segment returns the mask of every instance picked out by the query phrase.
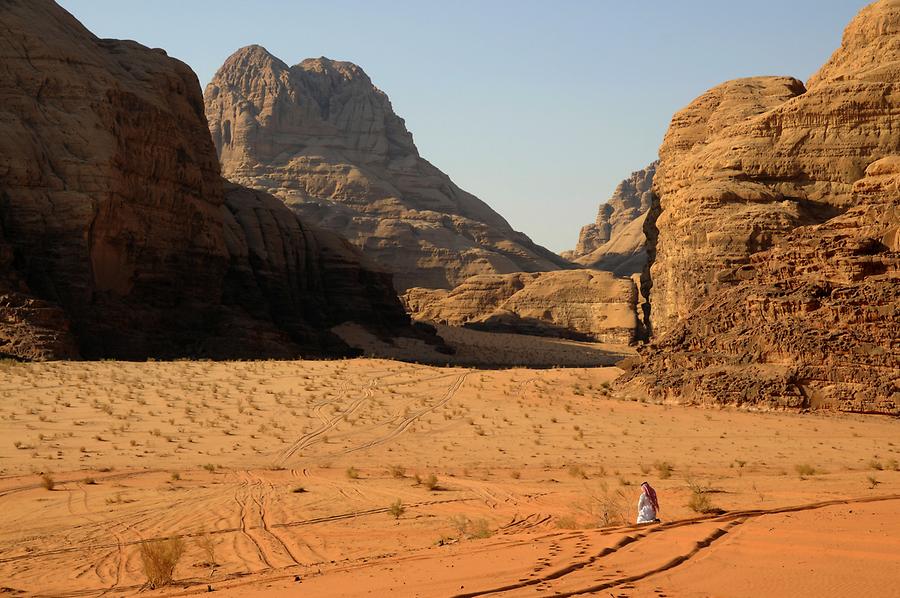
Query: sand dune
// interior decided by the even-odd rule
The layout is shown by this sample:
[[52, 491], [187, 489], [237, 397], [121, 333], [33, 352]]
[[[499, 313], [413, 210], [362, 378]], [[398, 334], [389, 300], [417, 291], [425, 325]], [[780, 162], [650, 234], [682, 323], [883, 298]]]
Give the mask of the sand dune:
[[[738, 596], [763, 595], [847, 595], [847, 588], [896, 587], [900, 501], [897, 419], [841, 415], [702, 410], [619, 400], [608, 385], [620, 372], [614, 368], [481, 371], [364, 359], [346, 361], [7, 363], [0, 369], [0, 563], [0, 585], [11, 595], [181, 595], [214, 590], [236, 596], [302, 594], [320, 596], [574, 595], [585, 592], [632, 596]], [[187, 549], [175, 572], [175, 585], [147, 591], [139, 551], [141, 541], [179, 535]], [[641, 480], [650, 480], [661, 494], [663, 525], [630, 526]], [[722, 514], [699, 514], [688, 506], [694, 486]], [[49, 473], [55, 486], [48, 491], [40, 473]]]

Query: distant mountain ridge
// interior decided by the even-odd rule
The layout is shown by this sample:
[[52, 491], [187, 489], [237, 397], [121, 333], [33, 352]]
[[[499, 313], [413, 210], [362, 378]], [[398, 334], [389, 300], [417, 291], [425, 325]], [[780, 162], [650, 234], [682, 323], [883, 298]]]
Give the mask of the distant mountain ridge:
[[609, 199], [600, 205], [595, 222], [582, 227], [575, 250], [560, 253], [563, 257], [585, 267], [609, 271], [619, 276], [627, 276], [641, 272], [646, 265], [647, 259], [643, 226], [647, 213], [654, 201], [652, 187], [658, 160], [643, 169], [634, 172], [619, 184]]
[[450, 288], [475, 274], [547, 271], [570, 267], [567, 261], [518, 232], [484, 202], [456, 186], [449, 177], [421, 157], [403, 120], [394, 113], [387, 95], [375, 87], [361, 68], [353, 64], [324, 58], [307, 59], [292, 67], [257, 45], [242, 48], [227, 59], [205, 90], [206, 114], [226, 179], [277, 195], [306, 220], [344, 236], [393, 274], [399, 292], [411, 287]]

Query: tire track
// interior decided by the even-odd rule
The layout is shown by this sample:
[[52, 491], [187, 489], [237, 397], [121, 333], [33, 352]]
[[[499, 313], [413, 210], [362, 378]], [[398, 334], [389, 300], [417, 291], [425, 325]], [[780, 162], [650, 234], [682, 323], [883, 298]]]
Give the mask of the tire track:
[[715, 541], [729, 533], [731, 529], [745, 523], [748, 518], [733, 521], [723, 528], [718, 528], [695, 544], [691, 551], [685, 554], [677, 556], [661, 566], [639, 574], [619, 578], [599, 584], [566, 592], [555, 593], [555, 596], [566, 597], [593, 593], [642, 580], [653, 575], [667, 571], [679, 566], [690, 560], [701, 551], [709, 547]]
[[[323, 434], [337, 426], [343, 420], [356, 411], [362, 403], [374, 396], [374, 388], [379, 378], [373, 378], [363, 390], [363, 395], [351, 402], [348, 408], [336, 416], [328, 418], [321, 414], [321, 409], [337, 402], [337, 400], [317, 405], [314, 409], [317, 415], [324, 423], [316, 429], [303, 435], [290, 446], [279, 454], [273, 462], [275, 467], [282, 467], [286, 461], [299, 451], [320, 440]], [[340, 396], [345, 396], [347, 391], [342, 391]]]
[[248, 485], [245, 479], [239, 484], [234, 493], [234, 499], [239, 507], [239, 530], [242, 535], [248, 539], [253, 546], [259, 560], [268, 568], [272, 568], [272, 564], [268, 559], [260, 544], [252, 534], [248, 533], [252, 526], [248, 524], [250, 513], [247, 504]]
[[401, 420], [397, 427], [384, 436], [338, 452], [334, 454], [348, 454], [356, 451], [363, 450], [386, 443], [394, 439], [404, 432], [407, 428], [424, 415], [437, 409], [447, 404], [453, 397], [462, 385], [466, 378], [470, 375], [471, 371], [466, 371], [458, 376], [441, 398], [434, 404], [414, 412]]
[[251, 490], [251, 497], [258, 510], [258, 516], [261, 523], [261, 528], [272, 540], [275, 545], [287, 556], [290, 561], [287, 565], [279, 565], [282, 566], [298, 565], [302, 562], [296, 557], [287, 544], [281, 537], [272, 530], [268, 520], [269, 513], [266, 507], [268, 500], [269, 492], [266, 492], [266, 485], [270, 491], [274, 488], [271, 483], [264, 484], [262, 479], [247, 471], [247, 475], [253, 480], [254, 484]]
[[725, 523], [723, 527], [717, 527], [709, 534], [694, 544], [693, 548], [687, 553], [674, 557], [661, 566], [639, 574], [621, 577], [591, 586], [564, 592], [553, 592], [554, 596], [571, 596], [594, 593], [640, 580], [683, 564], [734, 528], [753, 518], [769, 515], [817, 509], [846, 504], [856, 504], [894, 500], [900, 499], [900, 495], [826, 501], [766, 510], [749, 510], [683, 520], [651, 527], [629, 526], [599, 534], [606, 535], [631, 531], [642, 531], [642, 533], [628, 534], [611, 547], [607, 547], [586, 559], [577, 561], [546, 575], [500, 586], [455, 595], [451, 598], [473, 598], [486, 595], [503, 593], [528, 587], [540, 585], [563, 578], [652, 535], [685, 526], [709, 523]]

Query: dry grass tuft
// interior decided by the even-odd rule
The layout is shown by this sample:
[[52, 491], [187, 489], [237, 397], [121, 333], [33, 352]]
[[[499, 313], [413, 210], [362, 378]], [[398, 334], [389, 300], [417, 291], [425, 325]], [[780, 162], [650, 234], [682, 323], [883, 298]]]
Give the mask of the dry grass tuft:
[[140, 554], [144, 571], [148, 585], [152, 589], [161, 587], [172, 583], [174, 571], [185, 550], [185, 542], [179, 537], [145, 541], [140, 544]]
[[399, 498], [389, 506], [389, 513], [396, 519], [398, 519], [405, 513], [406, 509], [403, 505], [401, 500]]
[[821, 472], [813, 466], [805, 463], [795, 465], [795, 470], [800, 478], [801, 479], [806, 479], [807, 477], [816, 475], [823, 472]]
[[568, 471], [569, 475], [575, 478], [580, 479], [587, 479], [588, 475], [582, 465], [575, 463], [577, 464], [570, 464], [568, 467]]
[[714, 513], [720, 511], [713, 505], [709, 496], [710, 488], [701, 484], [692, 478], [687, 478], [687, 483], [691, 493], [687, 506], [693, 511], [697, 513], [704, 514]]
[[437, 477], [434, 473], [430, 473], [424, 480], [421, 480], [421, 484], [429, 491], [435, 491], [439, 489], [439, 481]]
[[669, 463], [665, 461], [658, 461], [653, 464], [658, 473], [658, 477], [661, 479], [667, 479], [671, 477], [674, 467]]
[[480, 539], [489, 538], [493, 533], [490, 527], [490, 523], [485, 519], [481, 519], [473, 520], [464, 515], [457, 515], [451, 518], [451, 524], [454, 527], [460, 538], [475, 539]]
[[216, 547], [212, 537], [209, 533], [204, 533], [195, 539], [195, 542], [205, 555], [206, 560], [206, 564], [212, 568], [216, 568], [217, 564], [215, 557], [215, 551]]

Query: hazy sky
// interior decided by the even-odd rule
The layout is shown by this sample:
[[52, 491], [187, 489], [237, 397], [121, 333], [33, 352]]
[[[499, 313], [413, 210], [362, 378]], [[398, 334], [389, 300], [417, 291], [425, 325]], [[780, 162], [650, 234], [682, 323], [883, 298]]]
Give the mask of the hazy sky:
[[356, 62], [390, 98], [396, 112], [405, 119], [422, 155], [451, 176], [457, 184], [481, 198], [536, 241], [556, 251], [573, 247], [580, 227], [594, 219], [598, 205], [607, 198], [620, 180], [653, 160], [672, 114], [708, 88], [728, 79], [754, 75], [790, 75], [805, 80], [838, 48], [843, 27], [866, 2], [859, 0], [755, 0], [748, 2], [713, 0], [592, 0], [451, 0], [317, 0], [59, 0], [62, 4], [98, 36], [131, 39], [165, 50], [193, 67], [203, 86], [236, 48], [257, 42], [289, 64], [320, 56]]

